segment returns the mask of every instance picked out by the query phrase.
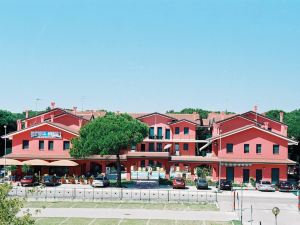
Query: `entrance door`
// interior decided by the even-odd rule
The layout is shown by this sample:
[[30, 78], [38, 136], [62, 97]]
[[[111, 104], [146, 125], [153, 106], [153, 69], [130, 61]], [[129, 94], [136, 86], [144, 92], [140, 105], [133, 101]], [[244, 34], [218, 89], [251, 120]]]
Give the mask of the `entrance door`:
[[272, 168], [271, 173], [271, 179], [273, 184], [280, 182], [279, 181], [279, 168]]
[[249, 169], [243, 169], [243, 183], [249, 183], [250, 172]]
[[226, 167], [226, 179], [232, 181], [234, 181], [234, 167]]
[[141, 151], [144, 152], [145, 152], [145, 144], [141, 144]]
[[262, 180], [262, 169], [256, 169], [256, 182], [258, 182]]

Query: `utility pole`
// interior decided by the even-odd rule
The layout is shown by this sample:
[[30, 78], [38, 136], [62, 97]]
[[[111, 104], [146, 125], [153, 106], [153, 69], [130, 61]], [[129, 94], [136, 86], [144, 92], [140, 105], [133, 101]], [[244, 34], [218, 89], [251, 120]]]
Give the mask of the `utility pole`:
[[6, 160], [7, 146], [7, 137], [6, 139], [7, 131], [7, 127], [8, 126], [4, 125], [5, 134], [5, 138], [4, 153], [4, 165], [5, 171], [4, 169], [5, 173], [4, 171], [6, 177]]
[[242, 181], [241, 188], [241, 210], [240, 208], [241, 212], [241, 219], [240, 219], [241, 221], [241, 225], [243, 225], [243, 183]]

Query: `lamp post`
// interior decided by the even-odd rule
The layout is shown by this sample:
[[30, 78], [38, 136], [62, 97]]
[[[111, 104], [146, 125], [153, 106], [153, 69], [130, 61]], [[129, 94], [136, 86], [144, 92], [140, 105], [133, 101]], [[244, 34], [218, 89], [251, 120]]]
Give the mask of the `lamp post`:
[[7, 127], [8, 126], [4, 125], [5, 135], [4, 151], [4, 169], [5, 167], [4, 173], [6, 177], [6, 141]]
[[[221, 168], [222, 164], [221, 163], [221, 159], [219, 162], [219, 169], [218, 173], [219, 171], [218, 182], [218, 192], [220, 192], [220, 187], [221, 183], [220, 185], [221, 175]], [[220, 128], [219, 132], [220, 136], [219, 145], [219, 152], [218, 156], [220, 154], [222, 147], [221, 145], [222, 141], [221, 143], [222, 138], [221, 137], [222, 131]]]
[[274, 213], [275, 219], [275, 225], [277, 225], [277, 217], [280, 212], [280, 209], [278, 207], [274, 207], [272, 210], [273, 215]]

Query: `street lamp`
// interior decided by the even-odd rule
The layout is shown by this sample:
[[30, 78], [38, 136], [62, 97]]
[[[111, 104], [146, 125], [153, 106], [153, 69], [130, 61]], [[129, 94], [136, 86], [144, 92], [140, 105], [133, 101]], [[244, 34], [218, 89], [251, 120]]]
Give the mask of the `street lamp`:
[[[219, 164], [219, 169], [218, 173], [219, 171], [218, 182], [218, 192], [220, 192], [220, 188], [221, 174], [221, 168], [222, 164], [220, 159]], [[221, 138], [222, 131], [220, 128], [219, 133], [220, 137], [219, 142], [219, 152], [218, 156], [219, 155], [222, 149], [221, 143], [222, 145], [222, 138], [221, 140], [222, 136]]]
[[280, 212], [280, 209], [278, 207], [274, 207], [272, 210], [272, 212], [275, 216], [275, 225], [277, 225], [277, 217]]
[[5, 167], [4, 173], [6, 177], [6, 141], [7, 127], [8, 126], [4, 125], [5, 134], [5, 138], [4, 153], [4, 169]]

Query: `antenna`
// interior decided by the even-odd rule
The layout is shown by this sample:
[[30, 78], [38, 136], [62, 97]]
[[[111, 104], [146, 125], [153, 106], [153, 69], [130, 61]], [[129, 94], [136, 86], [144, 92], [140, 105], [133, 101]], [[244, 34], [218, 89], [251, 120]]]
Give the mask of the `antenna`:
[[[40, 98], [36, 98], [35, 101], [35, 115], [36, 117], [38, 113], [38, 103], [41, 99]], [[37, 117], [35, 119], [35, 124], [37, 124]]]
[[85, 96], [81, 96], [81, 111], [83, 111], [85, 98], [87, 98]]

